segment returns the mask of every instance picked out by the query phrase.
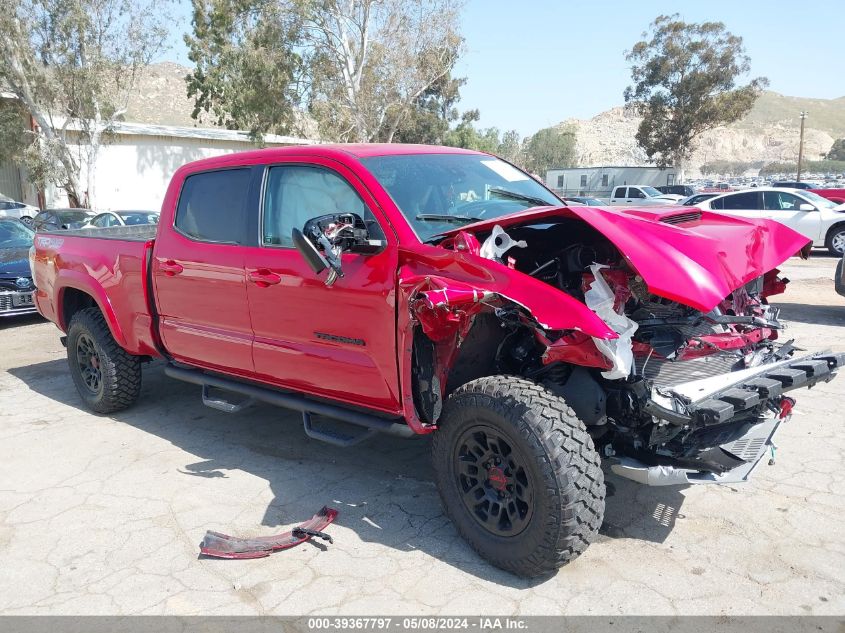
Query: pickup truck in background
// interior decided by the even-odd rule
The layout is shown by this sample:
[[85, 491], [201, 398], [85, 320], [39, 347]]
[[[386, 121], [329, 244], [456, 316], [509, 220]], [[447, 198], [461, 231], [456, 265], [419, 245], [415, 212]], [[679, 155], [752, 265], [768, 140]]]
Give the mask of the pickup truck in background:
[[586, 551], [603, 521], [605, 489], [602, 461], [615, 473], [650, 486], [745, 482], [771, 447], [771, 438], [793, 409], [789, 392], [831, 379], [845, 361], [845, 354], [797, 354], [793, 342], [780, 340], [783, 325], [766, 298], [785, 290], [776, 267], [806, 244], [807, 238], [773, 221], [736, 218], [691, 208], [609, 208], [566, 205], [535, 179], [493, 156], [463, 149], [406, 145], [320, 145], [269, 149], [208, 159], [183, 166], [172, 176], [158, 224], [38, 233], [31, 254], [38, 311], [64, 331], [70, 374], [82, 400], [96, 413], [115, 413], [132, 405], [141, 393], [143, 362], [161, 357], [167, 376], [199, 385], [205, 405], [236, 415], [257, 400], [298, 410], [307, 435], [344, 447], [380, 431], [405, 436], [431, 433], [435, 480], [446, 513], [473, 548], [492, 564], [524, 577], [547, 574]]
[[773, 187], [781, 187], [806, 190], [828, 199], [837, 204], [841, 204], [845, 203], [845, 189], [841, 188], [819, 188], [810, 183], [794, 181], [777, 181], [772, 184]]
[[615, 187], [612, 191], [609, 201], [610, 206], [631, 205], [664, 205], [675, 204], [686, 196], [676, 195], [678, 194], [666, 194], [653, 187], [645, 185], [627, 185]]

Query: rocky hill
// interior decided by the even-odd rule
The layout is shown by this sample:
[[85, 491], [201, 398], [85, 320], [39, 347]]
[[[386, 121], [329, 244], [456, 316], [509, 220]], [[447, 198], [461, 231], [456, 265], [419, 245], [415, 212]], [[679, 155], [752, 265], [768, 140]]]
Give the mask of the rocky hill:
[[[827, 152], [835, 139], [845, 137], [845, 97], [829, 100], [791, 97], [768, 91], [763, 94], [747, 117], [737, 123], [708, 132], [701, 139], [689, 165], [689, 175], [694, 175], [703, 163], [718, 160], [759, 161], [793, 161], [797, 159], [799, 139], [799, 112], [803, 110], [809, 113], [805, 123], [805, 158], [812, 160]], [[578, 161], [580, 165], [636, 165], [646, 163], [645, 153], [638, 147], [634, 138], [640, 119], [622, 107], [615, 107], [588, 120], [568, 119], [557, 126], [574, 128], [577, 138]]]

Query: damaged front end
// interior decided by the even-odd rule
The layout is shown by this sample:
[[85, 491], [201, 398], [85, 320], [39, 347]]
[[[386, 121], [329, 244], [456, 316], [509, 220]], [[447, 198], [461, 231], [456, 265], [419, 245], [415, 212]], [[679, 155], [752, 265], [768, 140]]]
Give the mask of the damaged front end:
[[745, 481], [766, 453], [773, 451], [772, 437], [795, 403], [786, 392], [829, 380], [845, 362], [845, 354], [798, 355], [792, 341], [781, 341], [784, 327], [766, 297], [782, 292], [788, 280], [781, 279], [775, 267], [804, 246], [803, 238], [775, 223], [751, 222], [685, 210], [657, 214], [563, 208], [518, 214], [453, 231], [440, 238], [429, 256], [410, 256], [399, 273], [406, 318], [399, 330], [408, 354], [402, 383], [409, 386], [405, 410], [421, 431], [435, 428], [446, 396], [462, 383], [485, 375], [508, 374], [529, 377], [564, 398], [587, 427], [615, 473], [651, 485]]

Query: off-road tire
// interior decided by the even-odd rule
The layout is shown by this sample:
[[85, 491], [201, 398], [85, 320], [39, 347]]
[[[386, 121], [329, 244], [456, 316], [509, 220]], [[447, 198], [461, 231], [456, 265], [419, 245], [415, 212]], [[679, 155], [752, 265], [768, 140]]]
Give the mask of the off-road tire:
[[834, 244], [834, 240], [838, 235], [840, 238], [837, 242], [837, 244], [842, 244], [845, 236], [845, 224], [837, 224], [829, 230], [825, 240], [825, 246], [831, 254], [839, 257], [843, 257], [843, 250], [838, 249]]
[[[79, 311], [72, 317], [67, 333], [67, 353], [70, 372], [80, 396], [88, 407], [97, 413], [106, 414], [126, 409], [135, 403], [140, 393], [142, 378], [140, 358], [127, 353], [114, 339], [99, 309], [93, 307]], [[78, 347], [81, 336], [92, 343], [97, 355], [100, 375], [99, 387], [95, 390], [86, 384], [79, 362], [79, 352]]]
[[[471, 381], [454, 391], [446, 402], [439, 429], [434, 433], [432, 450], [435, 478], [444, 509], [462, 536], [479, 555], [497, 567], [522, 577], [535, 577], [549, 574], [581, 555], [594, 539], [604, 518], [605, 484], [599, 456], [585, 427], [565, 401], [536, 383], [513, 376], [490, 376]], [[472, 428], [490, 428], [510, 442], [528, 458], [524, 470], [534, 482], [533, 508], [526, 528], [515, 536], [501, 536], [485, 529], [463, 501], [466, 495], [459, 477], [459, 446]]]

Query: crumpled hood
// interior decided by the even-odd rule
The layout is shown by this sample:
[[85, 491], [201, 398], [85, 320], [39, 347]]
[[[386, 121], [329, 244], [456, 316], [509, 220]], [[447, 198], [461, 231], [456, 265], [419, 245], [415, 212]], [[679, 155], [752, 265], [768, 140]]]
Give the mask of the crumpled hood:
[[620, 251], [644, 280], [652, 293], [706, 312], [710, 311], [735, 289], [775, 268], [807, 244], [807, 238], [780, 223], [769, 220], [747, 220], [701, 210], [701, 218], [678, 225], [666, 223], [665, 219], [674, 216], [699, 213], [699, 209], [692, 207], [664, 207], [644, 209], [619, 209], [599, 207], [541, 207], [468, 225], [446, 233], [453, 234], [462, 231], [480, 233], [491, 230], [497, 224], [506, 229], [517, 225], [540, 224], [559, 218], [580, 218], [608, 238]]

